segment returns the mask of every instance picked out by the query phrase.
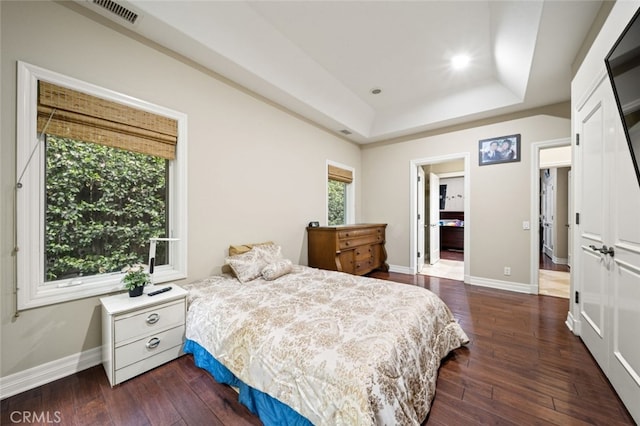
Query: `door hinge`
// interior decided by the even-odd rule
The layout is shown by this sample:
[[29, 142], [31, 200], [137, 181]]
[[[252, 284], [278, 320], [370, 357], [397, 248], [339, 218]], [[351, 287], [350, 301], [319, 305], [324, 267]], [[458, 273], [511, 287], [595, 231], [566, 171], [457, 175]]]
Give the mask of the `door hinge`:
[[575, 295], [574, 300], [576, 304], [579, 303], [579, 291], [575, 291]]
[[417, 218], [419, 220], [421, 220], [421, 215], [422, 214], [418, 213]]
[[419, 258], [421, 258], [421, 252], [418, 251], [417, 256]]
[[418, 182], [421, 182], [421, 176], [419, 175], [416, 177], [418, 178]]
[[580, 223], [580, 213], [576, 213], [576, 217], [575, 219], [576, 225], [579, 225]]
[[580, 145], [580, 137], [579, 133], [576, 133], [576, 145]]

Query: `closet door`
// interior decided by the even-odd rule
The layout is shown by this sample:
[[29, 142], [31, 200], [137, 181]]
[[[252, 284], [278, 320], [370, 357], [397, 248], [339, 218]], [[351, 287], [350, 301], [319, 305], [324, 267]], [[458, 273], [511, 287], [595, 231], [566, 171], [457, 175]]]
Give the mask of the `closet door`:
[[579, 292], [579, 308], [580, 336], [635, 419], [640, 419], [640, 342], [637, 335], [640, 322], [640, 220], [637, 213], [640, 209], [640, 188], [636, 179], [612, 93], [604, 78], [578, 112], [576, 118], [580, 143], [576, 148], [579, 159], [579, 182], [576, 189], [579, 202], [580, 223], [576, 227], [580, 243], [574, 253], [578, 257], [574, 286]]

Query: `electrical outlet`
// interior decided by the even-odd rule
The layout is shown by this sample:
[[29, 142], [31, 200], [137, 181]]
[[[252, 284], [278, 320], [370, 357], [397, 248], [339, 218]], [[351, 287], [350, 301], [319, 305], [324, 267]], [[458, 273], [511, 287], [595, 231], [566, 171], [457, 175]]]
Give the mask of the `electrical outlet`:
[[511, 268], [509, 266], [505, 266], [504, 269], [504, 275], [506, 276], [510, 276], [511, 274]]

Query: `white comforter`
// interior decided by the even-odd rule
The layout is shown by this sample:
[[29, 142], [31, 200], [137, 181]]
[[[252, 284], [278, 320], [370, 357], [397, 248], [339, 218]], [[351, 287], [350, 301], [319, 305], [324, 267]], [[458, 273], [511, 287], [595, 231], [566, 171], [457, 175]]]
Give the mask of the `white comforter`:
[[454, 319], [447, 306], [432, 292], [419, 287], [299, 266], [295, 266], [293, 272], [273, 281], [258, 279], [244, 284], [229, 276], [216, 276], [184, 286], [190, 291], [186, 337], [198, 343], [246, 384], [268, 394], [286, 404], [316, 425], [420, 424], [427, 415], [434, 395], [438, 369], [442, 358], [452, 350], [468, 342], [468, 337]]

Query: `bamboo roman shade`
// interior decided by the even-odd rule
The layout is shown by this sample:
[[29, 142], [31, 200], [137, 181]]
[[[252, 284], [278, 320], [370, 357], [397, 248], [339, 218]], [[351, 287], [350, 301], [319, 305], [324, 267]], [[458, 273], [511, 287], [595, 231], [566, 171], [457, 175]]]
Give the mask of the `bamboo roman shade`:
[[348, 170], [335, 166], [328, 164], [328, 179], [346, 183], [353, 183], [353, 176], [352, 171]]
[[172, 119], [121, 104], [43, 81], [39, 81], [38, 94], [38, 132], [44, 131], [48, 134], [108, 146], [160, 157], [170, 160], [175, 159], [177, 139], [177, 121]]

